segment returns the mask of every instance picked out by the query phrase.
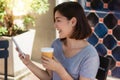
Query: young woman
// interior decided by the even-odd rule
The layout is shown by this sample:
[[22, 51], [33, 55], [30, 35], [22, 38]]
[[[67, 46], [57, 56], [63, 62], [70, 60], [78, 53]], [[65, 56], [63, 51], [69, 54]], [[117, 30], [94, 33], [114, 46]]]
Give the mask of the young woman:
[[48, 58], [44, 56], [41, 57], [42, 64], [46, 69], [47, 70], [43, 70], [34, 65], [29, 58], [29, 55], [25, 55], [25, 59], [21, 54], [19, 56], [20, 58], [27, 67], [41, 80], [94, 80], [96, 76], [98, 70], [99, 64], [99, 57], [95, 48], [86, 41], [86, 38], [90, 36], [92, 32], [90, 27], [89, 25], [83, 9], [79, 3], [75, 2], [65, 2], [58, 5], [54, 8], [54, 27], [58, 30], [59, 36], [59, 38], [54, 41], [52, 45], [52, 46], [54, 49], [54, 55], [53, 59]]

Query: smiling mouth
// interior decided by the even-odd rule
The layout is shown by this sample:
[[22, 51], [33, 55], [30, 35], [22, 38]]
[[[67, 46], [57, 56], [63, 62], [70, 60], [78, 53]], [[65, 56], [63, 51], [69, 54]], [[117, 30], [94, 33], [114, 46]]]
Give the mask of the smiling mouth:
[[60, 34], [62, 31], [61, 30], [57, 30], [58, 33]]

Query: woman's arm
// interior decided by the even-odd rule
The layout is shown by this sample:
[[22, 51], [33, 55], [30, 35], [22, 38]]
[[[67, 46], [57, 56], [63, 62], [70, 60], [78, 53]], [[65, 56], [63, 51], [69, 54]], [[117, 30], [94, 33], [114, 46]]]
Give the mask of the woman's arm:
[[53, 76], [49, 75], [50, 71], [49, 72], [49, 73], [45, 70], [42, 69], [37, 66], [29, 59], [29, 55], [25, 54], [25, 56], [24, 58], [22, 54], [19, 54], [19, 56], [23, 63], [29, 68], [31, 72], [37, 76], [40, 80], [51, 80], [51, 77]]
[[91, 79], [83, 77], [80, 77], [79, 80], [91, 80]]
[[99, 66], [99, 58], [96, 54], [95, 56], [90, 56], [86, 59], [85, 59], [84, 63], [83, 63], [80, 71], [79, 74], [80, 75], [79, 80], [95, 80], [98, 70]]
[[58, 74], [61, 78], [61, 80], [74, 80], [70, 75], [65, 69], [65, 68], [61, 66], [61, 64], [58, 65], [60, 65], [57, 70], [56, 69], [56, 73], [58, 73]]
[[40, 68], [31, 62], [27, 65], [27, 66], [33, 74], [34, 74], [41, 80], [51, 80], [51, 77], [47, 71]]
[[42, 62], [43, 66], [47, 69], [55, 72], [60, 76], [61, 80], [74, 80], [71, 76], [65, 69], [61, 64], [59, 61], [56, 61], [58, 60], [54, 58], [52, 59], [42, 56]]

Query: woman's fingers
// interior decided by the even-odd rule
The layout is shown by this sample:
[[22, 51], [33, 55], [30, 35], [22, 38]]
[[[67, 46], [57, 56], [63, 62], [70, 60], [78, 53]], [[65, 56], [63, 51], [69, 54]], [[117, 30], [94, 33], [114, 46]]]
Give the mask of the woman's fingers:
[[20, 59], [24, 58], [23, 57], [23, 56], [20, 52], [19, 55]]
[[55, 64], [53, 63], [58, 61], [54, 56], [53, 59], [43, 56], [42, 55], [42, 59], [41, 57], [42, 61], [41, 59], [42, 63], [44, 63], [48, 64], [49, 63], [53, 64]]
[[55, 61], [58, 61], [55, 57], [54, 55], [53, 58]]
[[44, 56], [43, 55], [41, 60], [43, 64], [48, 64], [50, 61], [50, 59]]
[[42, 59], [45, 60], [49, 60], [49, 58], [45, 56], [42, 56]]
[[18, 48], [16, 47], [17, 52], [18, 50]]
[[28, 60], [29, 59], [29, 55], [27, 54], [23, 54], [19, 53], [19, 56], [21, 60]]

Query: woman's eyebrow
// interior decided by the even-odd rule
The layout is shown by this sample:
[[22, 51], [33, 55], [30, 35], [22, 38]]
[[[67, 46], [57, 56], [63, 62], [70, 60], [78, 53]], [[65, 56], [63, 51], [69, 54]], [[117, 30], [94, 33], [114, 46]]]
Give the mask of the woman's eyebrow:
[[55, 17], [55, 19], [58, 19], [62, 17], [60, 17]]

